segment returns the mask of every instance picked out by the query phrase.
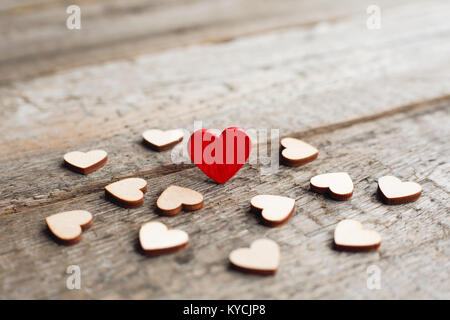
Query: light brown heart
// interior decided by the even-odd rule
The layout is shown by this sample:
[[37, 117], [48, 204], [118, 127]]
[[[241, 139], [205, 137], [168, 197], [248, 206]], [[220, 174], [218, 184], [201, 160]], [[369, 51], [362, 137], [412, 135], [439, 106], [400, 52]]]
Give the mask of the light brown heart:
[[163, 224], [159, 222], [149, 222], [142, 226], [139, 232], [139, 237], [142, 250], [149, 256], [156, 256], [175, 252], [186, 248], [188, 245], [189, 238], [187, 233], [181, 230], [172, 229], [170, 230]]
[[179, 213], [182, 209], [186, 211], [193, 211], [201, 209], [203, 207], [204, 201], [202, 194], [194, 190], [187, 188], [171, 185], [160, 195], [157, 201], [157, 207], [160, 212], [165, 215], [175, 215]]
[[252, 210], [261, 214], [261, 217], [266, 225], [273, 227], [277, 227], [282, 225], [287, 222], [292, 215], [294, 211], [295, 205], [295, 199], [293, 199], [286, 197], [274, 195], [257, 195], [250, 200], [251, 204]]
[[157, 129], [152, 129], [144, 132], [143, 135], [144, 142], [151, 148], [157, 151], [162, 151], [170, 149], [183, 140], [183, 134], [184, 136], [183, 130], [179, 129], [164, 131]]
[[347, 173], [343, 172], [336, 173], [328, 173], [315, 176], [311, 178], [310, 183], [311, 189], [315, 192], [328, 195], [332, 198], [336, 200], [342, 201], [347, 200], [351, 198], [353, 194], [353, 183], [350, 177]]
[[335, 230], [334, 235], [334, 243], [336, 248], [340, 250], [349, 251], [370, 251], [378, 249], [381, 243], [381, 237], [378, 232], [372, 230], [364, 229], [363, 225], [359, 222], [351, 219], [347, 219], [338, 223]]
[[87, 229], [91, 226], [93, 222], [93, 218], [91, 214], [87, 211], [81, 210], [73, 210], [75, 211], [70, 211], [58, 213], [47, 217], [46, 222], [49, 229], [56, 238], [58, 240], [63, 244], [67, 245], [71, 245], [77, 243], [81, 240], [82, 231]]
[[314, 147], [307, 143], [301, 140], [293, 138], [287, 137], [289, 138], [283, 138], [280, 143], [283, 149], [281, 153], [281, 159], [283, 164], [289, 166], [294, 167], [302, 165], [315, 160], [318, 156], [319, 151]]
[[67, 167], [72, 170], [78, 173], [84, 174], [86, 175], [95, 171], [99, 169], [105, 165], [107, 161], [107, 153], [102, 150], [93, 150], [85, 153], [78, 151], [71, 152], [64, 154], [64, 162]]
[[250, 248], [240, 248], [231, 252], [229, 256], [229, 261], [234, 268], [241, 271], [261, 275], [272, 275], [276, 273], [279, 267], [280, 256], [278, 244], [272, 240], [266, 239], [258, 239], [251, 244]]
[[135, 208], [140, 207], [143, 203], [144, 197], [144, 193], [147, 189], [147, 183], [144, 179], [138, 178], [128, 178], [109, 184], [105, 188], [106, 197], [115, 203], [123, 207], [128, 208]]
[[422, 191], [422, 187], [418, 183], [412, 182], [403, 182], [399, 179], [393, 176], [383, 176], [378, 181], [378, 192], [383, 202], [390, 205], [394, 205], [403, 204], [415, 201], [421, 196]]

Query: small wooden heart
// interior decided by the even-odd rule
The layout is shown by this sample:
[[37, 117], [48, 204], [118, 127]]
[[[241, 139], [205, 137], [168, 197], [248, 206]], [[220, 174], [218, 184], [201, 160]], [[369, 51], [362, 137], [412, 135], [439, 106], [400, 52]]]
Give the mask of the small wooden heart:
[[95, 171], [99, 169], [106, 164], [107, 160], [107, 153], [102, 150], [93, 150], [86, 153], [78, 151], [71, 152], [64, 154], [64, 161], [66, 166], [75, 172], [80, 173], [86, 175]]
[[183, 231], [174, 229], [170, 230], [163, 224], [159, 222], [149, 222], [142, 226], [139, 232], [139, 236], [141, 247], [147, 256], [156, 256], [164, 254], [171, 253], [184, 249], [188, 246], [188, 242], [189, 238], [187, 233]]
[[294, 211], [295, 205], [295, 200], [287, 197], [272, 195], [257, 195], [251, 199], [251, 206], [253, 210], [260, 213], [263, 220], [267, 225], [273, 227], [277, 227], [282, 225], [287, 222], [292, 215]]
[[240, 248], [231, 252], [229, 256], [229, 260], [232, 266], [240, 271], [263, 275], [272, 275], [277, 272], [279, 265], [280, 258], [279, 247], [277, 243], [268, 239], [258, 239], [251, 244], [250, 248]]
[[182, 209], [186, 211], [194, 211], [202, 208], [204, 203], [203, 195], [194, 190], [187, 188], [171, 185], [160, 195], [157, 201], [157, 206], [160, 212], [165, 215], [175, 215], [179, 213]]
[[48, 227], [54, 236], [63, 244], [67, 245], [71, 245], [77, 243], [81, 240], [81, 235], [83, 230], [87, 230], [91, 226], [93, 222], [93, 218], [90, 212], [82, 210], [73, 210], [75, 211], [70, 211], [58, 213], [47, 217], [46, 222]]
[[148, 146], [157, 151], [162, 151], [170, 149], [183, 140], [183, 130], [179, 129], [164, 131], [157, 129], [152, 129], [144, 132], [143, 137], [144, 141]]
[[332, 198], [336, 200], [342, 201], [347, 200], [351, 198], [353, 194], [353, 184], [352, 180], [348, 174], [344, 172], [340, 172], [336, 173], [329, 173], [318, 175], [310, 179], [310, 185], [312, 190], [318, 193], [324, 194], [328, 194]]
[[128, 178], [110, 184], [105, 187], [106, 197], [117, 204], [123, 207], [128, 208], [135, 208], [140, 207], [143, 203], [144, 197], [144, 193], [147, 189], [147, 183], [144, 179], [138, 178]]
[[422, 190], [421, 186], [417, 183], [413, 182], [403, 182], [396, 177], [392, 176], [383, 176], [378, 181], [378, 191], [380, 196], [384, 203], [391, 205], [403, 204], [415, 201], [421, 196]]
[[369, 251], [378, 249], [381, 243], [381, 237], [378, 232], [372, 230], [364, 229], [362, 224], [356, 220], [347, 219], [338, 223], [335, 230], [334, 234], [334, 238], [335, 248], [346, 251]]
[[319, 151], [314, 147], [307, 143], [301, 140], [293, 138], [287, 137], [289, 138], [283, 138], [280, 143], [283, 148], [284, 148], [281, 153], [281, 159], [283, 164], [289, 166], [293, 167], [302, 165], [315, 160], [318, 156]]

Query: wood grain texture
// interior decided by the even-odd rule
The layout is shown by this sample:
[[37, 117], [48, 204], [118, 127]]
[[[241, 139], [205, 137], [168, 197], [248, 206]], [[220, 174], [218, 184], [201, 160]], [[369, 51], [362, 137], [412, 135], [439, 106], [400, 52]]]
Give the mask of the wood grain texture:
[[[224, 185], [215, 185], [196, 168], [188, 168], [176, 173], [147, 179], [149, 186], [144, 207], [132, 210], [122, 209], [106, 201], [102, 192], [93, 192], [88, 195], [32, 209], [27, 212], [1, 216], [1, 225], [9, 231], [1, 233], [0, 274], [0, 293], [3, 298], [31, 297], [52, 298], [235, 298], [449, 298], [449, 253], [448, 181], [433, 180], [433, 173], [439, 172], [448, 177], [448, 166], [445, 160], [450, 154], [448, 139], [449, 103], [445, 102], [427, 111], [416, 111], [310, 137], [310, 141], [322, 151], [317, 161], [298, 168], [280, 167], [279, 171], [269, 175], [258, 175], [258, 166], [246, 165], [236, 177]], [[281, 245], [281, 267], [276, 277], [265, 279], [240, 274], [227, 269], [227, 256], [230, 251], [261, 237], [271, 238]], [[149, 260], [138, 252], [137, 234], [140, 225], [149, 221], [161, 221], [171, 228], [183, 228], [191, 238], [189, 249], [181, 253]], [[352, 254], [334, 251], [331, 247], [334, 225], [344, 218], [352, 218], [381, 233], [383, 240], [378, 253]], [[95, 216], [92, 228], [84, 233], [82, 242], [71, 248], [62, 247], [53, 242], [45, 228], [44, 219], [48, 214], [71, 209], [89, 210]], [[254, 195], [269, 192], [296, 198], [296, 212], [285, 226], [275, 229], [264, 227], [250, 211], [249, 199]], [[172, 217], [162, 217], [156, 214], [155, 202], [161, 191], [172, 183], [191, 187], [205, 195], [205, 208], [194, 213], [185, 213]], [[376, 197], [377, 179], [385, 174], [393, 174], [407, 180], [418, 181], [425, 192], [417, 202], [397, 207], [383, 205]], [[320, 172], [349, 171], [355, 184], [355, 194], [351, 201], [337, 203], [309, 191], [309, 179]], [[80, 265], [83, 275], [82, 290], [70, 291], [65, 288], [66, 267], [72, 264]], [[366, 289], [366, 268], [374, 263], [382, 270], [382, 289], [373, 291]]]
[[[325, 0], [308, 1], [304, 0], [266, 0], [263, 5], [260, 0], [126, 0], [75, 0], [70, 2], [51, 0], [37, 1], [8, 1], [0, 5], [0, 84], [6, 84], [12, 81], [49, 73], [72, 67], [132, 56], [141, 53], [155, 52], [165, 49], [201, 43], [214, 43], [228, 41], [237, 37], [290, 26], [311, 25], [324, 21], [332, 21], [344, 18], [350, 15], [358, 16], [365, 13], [366, 7], [372, 3], [368, 0], [343, 0], [338, 3]], [[66, 7], [75, 3], [81, 7], [81, 30], [67, 30], [66, 25]], [[411, 1], [397, 0], [394, 4], [388, 0], [379, 0], [378, 5], [386, 7], [397, 6]]]
[[[23, 0], [0, 3], [0, 46], [0, 60], [0, 82], [5, 78], [9, 84], [0, 88], [0, 229], [0, 298], [126, 298], [230, 298], [234, 299], [325, 298], [430, 298], [449, 299], [450, 245], [449, 233], [450, 119], [450, 26], [448, 1], [404, 1], [382, 6], [382, 30], [371, 31], [366, 28], [365, 1], [348, 1], [349, 6], [332, 4], [329, 11], [323, 9], [328, 2], [287, 1], [287, 8], [268, 0], [267, 6], [255, 6], [252, 0], [240, 11], [243, 1], [130, 1], [125, 5], [118, 1], [88, 0], [79, 2], [86, 8], [88, 26], [102, 26], [93, 37], [64, 40], [62, 30], [58, 29], [61, 5], [57, 0]], [[192, 164], [173, 164], [169, 152], [152, 152], [142, 142], [142, 132], [151, 128], [192, 130], [194, 121], [202, 121], [205, 128], [223, 129], [232, 125], [250, 129], [280, 129], [280, 135], [300, 138], [320, 149], [318, 160], [296, 168], [282, 166], [273, 173], [264, 164], [248, 164], [224, 186], [213, 183]], [[281, 245], [281, 268], [275, 277], [263, 279], [229, 270], [228, 253], [261, 237], [269, 237]], [[191, 239], [188, 250], [159, 258], [144, 258], [139, 249], [138, 233], [142, 223], [159, 220], [171, 228], [185, 229]], [[343, 253], [332, 250], [334, 226], [345, 217], [355, 219], [382, 235], [380, 251], [364, 254]], [[77, 209], [90, 211], [95, 216], [92, 228], [84, 232], [82, 242], [70, 248], [55, 243], [45, 225], [45, 217], [55, 213]], [[254, 195], [271, 193], [296, 198], [296, 210], [289, 222], [280, 228], [266, 228], [251, 210], [249, 202]], [[157, 214], [156, 199], [171, 184], [192, 188], [205, 196], [203, 209], [166, 218]], [[383, 205], [376, 195], [378, 177], [390, 175], [422, 184], [423, 194], [417, 202], [394, 207]], [[143, 207], [125, 210], [106, 200], [103, 187], [111, 182], [128, 177], [142, 177], [149, 183]], [[336, 171], [348, 171], [356, 187], [351, 201], [339, 203], [309, 191], [309, 181], [313, 175]], [[61, 158], [67, 151], [101, 149], [108, 151], [108, 165], [87, 177], [64, 169]], [[31, 80], [11, 82], [15, 69], [18, 79], [47, 72], [52, 61], [56, 70], [66, 69], [74, 57], [82, 59], [73, 66], [125, 55], [128, 59], [82, 67]], [[66, 290], [66, 267], [75, 264], [82, 268], [82, 290]], [[367, 290], [367, 268], [373, 264], [381, 268], [381, 290]], [[125, 22], [122, 29], [114, 24], [107, 34], [101, 17]], [[154, 48], [180, 47], [184, 40], [190, 44], [212, 42], [154, 53]], [[152, 37], [135, 37], [138, 21]], [[221, 19], [212, 19], [208, 13], [220, 8]], [[265, 135], [257, 145], [262, 153], [266, 153]], [[257, 31], [260, 35], [229, 39]], [[133, 57], [141, 48], [150, 54]], [[141, 12], [133, 23], [130, 15]], [[101, 34], [105, 42], [94, 43]], [[144, 19], [157, 18], [154, 25]], [[266, 19], [272, 9], [273, 20]], [[207, 29], [215, 36], [209, 40]]]
[[[0, 182], [0, 213], [15, 212], [24, 208], [71, 198], [101, 188], [107, 183], [139, 172], [157, 175], [179, 169], [170, 164], [170, 153], [155, 154], [141, 145], [141, 133], [150, 128], [172, 129], [180, 127], [192, 131], [195, 120], [203, 121], [204, 127], [221, 129], [234, 125], [249, 129], [254, 128], [279, 129], [281, 134], [317, 132], [326, 132], [333, 128], [414, 108], [426, 107], [428, 102], [446, 98], [450, 93], [450, 78], [448, 74], [450, 49], [448, 38], [450, 26], [445, 10], [450, 6], [439, 2], [442, 10], [430, 10], [428, 6], [415, 6], [385, 11], [383, 29], [376, 33], [367, 30], [359, 19], [352, 19], [319, 29], [292, 29], [218, 45], [191, 47], [125, 61], [83, 68], [58, 75], [14, 84], [0, 89], [1, 116], [4, 120], [0, 134], [0, 164], [9, 168]], [[109, 164], [89, 177], [74, 179], [72, 174], [60, 166], [62, 155], [71, 150], [85, 150], [104, 149], [109, 153]], [[29, 184], [29, 178], [40, 177], [39, 183]]]

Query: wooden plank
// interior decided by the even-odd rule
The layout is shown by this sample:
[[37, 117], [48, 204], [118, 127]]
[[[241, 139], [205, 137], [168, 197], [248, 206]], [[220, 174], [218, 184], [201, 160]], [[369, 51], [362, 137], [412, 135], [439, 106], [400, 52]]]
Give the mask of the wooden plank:
[[[446, 14], [449, 4], [443, 3], [440, 10], [430, 10], [427, 5], [385, 11], [383, 28], [375, 33], [366, 29], [359, 19], [350, 19], [325, 28], [285, 30], [218, 45], [192, 47], [141, 57], [132, 61], [124, 61], [83, 68], [62, 74], [14, 84], [6, 88], [0, 88], [0, 110], [3, 121], [0, 136], [0, 164], [9, 169], [2, 172], [0, 182], [0, 213], [9, 213], [99, 190], [109, 181], [138, 172], [157, 175], [178, 171], [179, 167], [170, 165], [170, 153], [158, 154], [147, 150], [140, 143], [140, 133], [151, 127], [171, 128], [180, 127], [191, 130], [195, 120], [202, 120], [205, 127], [222, 128], [233, 125], [249, 128], [279, 129], [281, 134], [315, 132], [365, 119], [422, 105], [423, 101], [445, 100], [449, 96], [450, 80], [448, 73], [450, 49], [449, 33], [450, 27]], [[60, 166], [63, 154], [74, 149], [88, 150], [101, 147], [110, 153], [110, 162], [105, 168], [87, 177], [80, 177]], [[30, 183], [31, 177], [39, 177], [39, 183]]]
[[[80, 5], [82, 15], [82, 30], [67, 30], [66, 25], [68, 3], [61, 1], [23, 1], [12, 4], [8, 2], [0, 6], [0, 84], [8, 84], [15, 80], [27, 78], [77, 66], [100, 62], [197, 43], [221, 42], [228, 41], [237, 37], [291, 26], [310, 25], [325, 21], [332, 21], [352, 15], [358, 17], [365, 14], [366, 7], [372, 3], [368, 0], [346, 0], [338, 2], [323, 1], [273, 0], [264, 1], [264, 5], [258, 0], [189, 0], [178, 1], [144, 0], [112, 1], [98, 0], [79, 0], [69, 3]], [[405, 4], [409, 5], [411, 1], [401, 0], [394, 4], [387, 0], [380, 0], [377, 4], [385, 9]], [[428, 1], [417, 1], [424, 4]]]
[[[433, 172], [440, 172], [448, 177], [449, 170], [446, 160], [450, 156], [449, 101], [444, 101], [424, 109], [403, 113], [318, 135], [309, 136], [308, 141], [320, 149], [319, 160], [298, 168], [280, 167], [279, 171], [268, 175], [259, 175], [259, 165], [246, 165], [237, 176], [224, 185], [215, 185], [196, 168], [186, 168], [176, 173], [147, 178], [150, 187], [143, 207], [131, 210], [122, 209], [104, 199], [103, 191], [93, 192], [87, 195], [14, 214], [0, 216], [2, 226], [9, 231], [0, 234], [0, 297], [5, 298], [229, 298], [237, 299], [328, 298], [449, 298], [448, 272], [450, 267], [449, 254], [448, 180], [442, 181], [433, 179]], [[227, 255], [232, 249], [243, 246], [260, 237], [268, 237], [280, 243], [282, 254], [282, 265], [276, 277], [263, 278], [240, 274], [227, 268]], [[159, 220], [174, 228], [180, 228], [191, 234], [190, 248], [177, 254], [150, 259], [138, 253], [137, 233], [141, 223]], [[345, 218], [355, 218], [381, 233], [383, 240], [380, 251], [366, 254], [341, 253], [331, 249], [332, 233], [336, 223]], [[90, 210], [95, 220], [93, 228], [84, 233], [82, 242], [72, 247], [59, 246], [49, 236], [44, 223], [45, 216], [61, 211], [80, 208]], [[260, 193], [276, 193], [296, 198], [296, 213], [284, 227], [272, 229], [262, 226], [250, 211], [249, 198]], [[155, 212], [154, 204], [160, 192], [171, 183], [192, 187], [205, 195], [205, 208], [198, 212], [181, 214], [174, 217], [159, 217]], [[385, 206], [375, 197], [377, 177], [391, 173], [403, 179], [418, 181], [425, 191], [417, 202], [400, 206]], [[316, 174], [340, 170], [348, 171], [356, 185], [352, 201], [336, 202], [309, 191], [309, 179]], [[67, 265], [80, 265], [82, 272], [82, 289], [71, 291], [65, 288]], [[382, 280], [380, 290], [367, 290], [367, 269], [371, 264], [380, 267]]]

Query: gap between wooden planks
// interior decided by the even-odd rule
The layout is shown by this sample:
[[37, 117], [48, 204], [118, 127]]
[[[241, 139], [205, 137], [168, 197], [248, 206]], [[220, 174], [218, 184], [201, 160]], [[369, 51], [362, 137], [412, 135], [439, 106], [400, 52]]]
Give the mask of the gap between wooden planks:
[[[326, 132], [327, 126], [384, 112], [395, 106], [409, 106], [421, 101], [431, 100], [449, 95], [450, 79], [448, 75], [450, 44], [447, 40], [449, 27], [445, 9], [448, 5], [440, 3], [439, 11], [420, 3], [405, 10], [391, 9], [384, 13], [384, 28], [376, 33], [369, 33], [359, 19], [350, 19], [322, 29], [293, 29], [239, 40], [220, 45], [191, 47], [121, 62], [83, 68], [53, 76], [17, 83], [10, 87], [0, 88], [0, 113], [3, 120], [0, 135], [0, 165], [8, 169], [1, 172], [0, 187], [0, 211], [7, 211], [19, 205], [24, 207], [29, 204], [51, 202], [53, 198], [60, 199], [74, 190], [86, 190], [81, 186], [93, 186], [94, 181], [107, 181], [145, 168], [158, 166], [169, 162], [167, 153], [150, 155], [140, 144], [140, 135], [146, 129], [163, 125], [162, 129], [178, 127], [190, 128], [195, 120], [203, 120], [206, 128], [220, 128], [235, 125], [245, 128], [279, 128], [282, 136], [300, 130], [304, 132], [318, 127]], [[88, 177], [80, 177], [60, 167], [62, 155], [73, 149], [85, 150], [98, 148], [107, 150], [111, 157], [108, 166]], [[39, 177], [39, 183], [30, 183], [35, 177]], [[170, 172], [176, 167], [161, 168]]]
[[[3, 151], [0, 157], [5, 161], [46, 153], [58, 148], [60, 152], [71, 146], [89, 144], [98, 139], [111, 138], [107, 135], [119, 128], [122, 132], [147, 125], [158, 125], [162, 122], [186, 127], [201, 115], [207, 125], [222, 127], [227, 122], [244, 127], [257, 124], [252, 119], [272, 128], [313, 127], [389, 109], [396, 105], [404, 105], [448, 94], [448, 56], [450, 48], [442, 31], [448, 30], [447, 16], [419, 6], [423, 11], [412, 10], [406, 18], [401, 16], [401, 11], [386, 13], [386, 20], [393, 24], [379, 33], [368, 33], [356, 19], [327, 28], [324, 32], [308, 30], [293, 30], [237, 41], [226, 45], [199, 47], [143, 57], [133, 62], [124, 62], [80, 69], [53, 77], [41, 78], [35, 81], [16, 83], [13, 87], [0, 89], [1, 114], [4, 118], [0, 141]], [[282, 116], [295, 112], [302, 116], [294, 117]]]
[[[310, 136], [308, 141], [319, 147], [320, 154], [317, 160], [298, 168], [281, 167], [277, 173], [261, 176], [257, 166], [246, 166], [226, 185], [215, 185], [196, 168], [151, 178], [143, 207], [132, 210], [122, 209], [105, 200], [101, 191], [77, 198], [30, 209], [26, 214], [1, 215], [2, 225], [9, 230], [0, 236], [0, 293], [2, 297], [79, 298], [264, 298], [446, 298], [450, 289], [446, 276], [449, 252], [448, 183], [445, 178], [448, 173], [445, 160], [450, 154], [448, 142], [449, 101], [445, 100], [433, 107], [397, 114], [322, 134]], [[273, 239], [281, 245], [282, 259], [280, 271], [275, 278], [263, 279], [239, 274], [227, 268], [226, 255], [234, 248], [247, 245], [253, 240], [263, 236]], [[141, 224], [151, 220], [159, 220], [171, 227], [186, 230], [192, 239], [189, 249], [179, 254], [146, 260], [136, 249], [138, 228]], [[340, 253], [331, 249], [332, 233], [335, 224], [345, 218], [353, 218], [382, 233], [383, 241], [379, 251], [367, 254]], [[73, 247], [60, 247], [46, 233], [44, 218], [51, 213], [80, 207], [94, 213], [94, 227], [83, 234], [82, 242]], [[249, 210], [249, 200], [253, 195], [270, 192], [297, 198], [295, 214], [285, 226], [274, 229], [263, 226]], [[195, 214], [184, 213], [174, 217], [160, 217], [154, 213], [154, 203], [160, 192], [169, 184], [181, 184], [202, 192], [205, 197], [205, 208]], [[401, 206], [385, 206], [376, 197], [376, 180], [387, 173], [421, 183], [425, 192], [417, 202]], [[336, 202], [309, 191], [309, 178], [317, 173], [348, 170], [355, 184], [355, 195], [349, 202]], [[83, 288], [79, 291], [65, 290], [65, 266], [78, 263], [83, 271]], [[382, 271], [382, 290], [371, 291], [366, 288], [366, 267], [376, 264]]]
[[[339, 3], [332, 1], [319, 1], [275, 0], [265, 1], [263, 6], [259, 0], [240, 0], [150, 1], [135, 0], [131, 1], [97, 1], [75, 1], [82, 9], [82, 29], [74, 31], [67, 30], [65, 24], [67, 3], [57, 1], [10, 4], [0, 8], [0, 28], [2, 32], [2, 41], [0, 41], [0, 84], [5, 85], [17, 80], [51, 73], [65, 69], [117, 59], [130, 57], [139, 54], [159, 51], [171, 48], [202, 43], [215, 43], [229, 41], [238, 37], [289, 27], [309, 26], [322, 22], [331, 22], [354, 15], [364, 15], [367, 8], [372, 2], [364, 0], [346, 0]], [[385, 0], [379, 0], [377, 4], [387, 10], [392, 7], [402, 6], [411, 2], [402, 0], [395, 3]]]
[[[169, 163], [146, 169], [140, 169], [134, 172], [122, 173], [118, 176], [93, 180], [81, 185], [77, 185], [63, 193], [58, 194], [48, 198], [42, 197], [40, 200], [35, 198], [21, 202], [15, 202], [12, 206], [8, 206], [0, 211], [0, 215], [5, 214], [15, 213], [38, 206], [49, 204], [77, 197], [102, 190], [109, 183], [130, 177], [140, 177], [149, 179], [170, 174], [194, 167], [194, 164], [171, 164]], [[419, 110], [425, 110], [437, 108], [442, 108], [442, 105], [450, 102], [450, 96], [445, 96], [408, 105], [397, 107], [390, 110], [381, 112], [367, 116], [336, 123], [299, 132], [294, 132], [284, 136], [295, 137], [302, 139], [321, 134], [330, 134], [337, 130], [364, 123], [390, 117], [397, 114], [404, 113], [414, 113]], [[270, 143], [280, 143], [276, 141], [266, 141], [259, 143], [266, 146]], [[262, 146], [253, 146], [253, 152], [257, 152]], [[76, 174], [73, 179], [77, 179]], [[146, 149], [142, 152], [148, 152]], [[171, 153], [168, 150], [166, 154]]]
[[[18, 214], [0, 216], [6, 232], [0, 236], [0, 297], [77, 297], [106, 298], [215, 297], [219, 298], [390, 297], [448, 298], [448, 222], [446, 206], [448, 199], [448, 168], [445, 164], [448, 153], [448, 106], [444, 97], [443, 106], [382, 118], [352, 126], [327, 134], [327, 122], [289, 123], [284, 129], [303, 127], [312, 128], [309, 139], [323, 151], [318, 162], [293, 170], [282, 168], [280, 173], [255, 179], [259, 169], [247, 165], [226, 188], [214, 187], [195, 168], [148, 176], [153, 184], [186, 183], [205, 192], [211, 202], [199, 216], [181, 215], [165, 222], [186, 229], [193, 237], [192, 248], [182, 254], [155, 260], [146, 260], [135, 252], [136, 231], [142, 222], [157, 218], [152, 213], [151, 206], [161, 190], [152, 189], [142, 210], [125, 212], [104, 200], [102, 190], [40, 207], [21, 208]], [[238, 79], [261, 66], [267, 70], [274, 66], [273, 73], [254, 73], [246, 82], [265, 75], [269, 78], [290, 69], [317, 76], [323, 73], [325, 77], [303, 77], [309, 90], [328, 84], [324, 91], [338, 87], [334, 96], [318, 92], [316, 101], [331, 107], [313, 111], [337, 117], [343, 113], [345, 101], [334, 102], [346, 92], [359, 107], [376, 103], [369, 98], [386, 99], [379, 110], [390, 109], [392, 105], [410, 106], [417, 102], [447, 95], [444, 58], [448, 57], [445, 33], [447, 25], [443, 14], [427, 15], [426, 3], [422, 6], [401, 8], [404, 16], [396, 14], [397, 26], [389, 39], [383, 38], [384, 45], [369, 44], [367, 51], [355, 46], [361, 36], [345, 43], [348, 48], [358, 48], [364, 53], [349, 55], [350, 50], [341, 50], [330, 41], [332, 37], [344, 41], [339, 32], [329, 34], [328, 50], [350, 56], [347, 60], [332, 59], [316, 42], [306, 42], [320, 49], [310, 53], [323, 59], [299, 69], [309, 56], [274, 56], [289, 64], [263, 60], [249, 67], [244, 63], [240, 74], [235, 75], [232, 90], [240, 89]], [[225, 257], [232, 248], [247, 245], [262, 234], [273, 237], [282, 244], [283, 259], [281, 273], [274, 279], [255, 279], [228, 272]], [[346, 217], [357, 217], [372, 227], [382, 225], [383, 242], [381, 251], [375, 254], [351, 256], [328, 250], [334, 223]], [[44, 218], [50, 213], [84, 205], [96, 215], [94, 229], [84, 234], [81, 245], [69, 249], [56, 246], [45, 232]], [[250, 193], [274, 191], [298, 197], [298, 212], [283, 230], [269, 230], [259, 225], [254, 217], [246, 212]], [[307, 182], [311, 174], [348, 167], [361, 190], [351, 202], [339, 205], [308, 193]], [[370, 193], [376, 189], [376, 175], [395, 172], [403, 178], [420, 181], [426, 191], [419, 202], [399, 208], [384, 207]], [[28, 156], [42, 160], [45, 171], [57, 162], [67, 146], [90, 146], [99, 133], [92, 131], [92, 137], [61, 142], [49, 158], [39, 158], [54, 146], [51, 135], [40, 137], [43, 142], [27, 155], [15, 145], [18, 154], [3, 163], [16, 170], [27, 169]], [[72, 185], [59, 180], [64, 171], [50, 172], [49, 177], [32, 167], [23, 186], [10, 186], [15, 173], [10, 169], [2, 175], [2, 192], [9, 189], [18, 191], [5, 199], [7, 204], [21, 195], [34, 196], [29, 190], [42, 185], [70, 190], [85, 182]], [[52, 114], [61, 107], [53, 99], [43, 100], [44, 107], [39, 105], [39, 93], [67, 79], [72, 86], [77, 76], [76, 72], [71, 75], [15, 84], [11, 91], [20, 91], [20, 95], [11, 94], [12, 99], [24, 97], [24, 105], [38, 106], [44, 113], [53, 107]], [[65, 290], [65, 265], [80, 262], [86, 275], [84, 289], [78, 293]], [[383, 291], [370, 293], [365, 287], [366, 266], [377, 263], [383, 271]], [[141, 159], [136, 151], [136, 163], [125, 161], [121, 171], [110, 175], [107, 167], [101, 179], [114, 178], [128, 172], [138, 172]], [[285, 102], [286, 108], [263, 109], [267, 118], [281, 110], [302, 112], [305, 117], [314, 116], [306, 110], [293, 108], [295, 99]], [[122, 121], [132, 128], [139, 123], [142, 109], [136, 111], [137, 117], [117, 117], [109, 128]], [[362, 76], [344, 80], [363, 85], [344, 88], [338, 81], [352, 69]], [[287, 94], [305, 89], [296, 82], [278, 81], [275, 86], [288, 84]], [[370, 69], [388, 76], [370, 77], [363, 67], [370, 61], [380, 61]], [[61, 108], [62, 118], [52, 117], [44, 129], [65, 119], [72, 109]], [[319, 33], [306, 33], [302, 36], [289, 38], [295, 40], [322, 38]], [[194, 106], [202, 100], [209, 101], [211, 96], [200, 93], [201, 98], [190, 101]], [[118, 134], [139, 136], [139, 132], [127, 128]], [[156, 89], [173, 93], [182, 90], [182, 85], [167, 91], [163, 84]], [[213, 112], [221, 109], [227, 100], [217, 99]], [[115, 66], [89, 69], [102, 71], [97, 76], [110, 77], [104, 70]], [[215, 118], [213, 125], [229, 122], [230, 118]], [[210, 73], [203, 80], [216, 89]], [[16, 126], [4, 131], [25, 135]], [[204, 112], [211, 106], [202, 103], [196, 112]], [[36, 95], [27, 101], [27, 90], [35, 90]], [[284, 32], [273, 36], [271, 40], [290, 36]], [[109, 135], [110, 141], [131, 142]], [[30, 130], [37, 138], [40, 131], [31, 125]], [[273, 101], [283, 101], [283, 95], [273, 95]], [[256, 93], [249, 90], [250, 94], [239, 96], [245, 100]], [[339, 163], [328, 163], [330, 156], [338, 159]], [[334, 72], [330, 65], [345, 66]], [[267, 92], [269, 87], [259, 86], [259, 92]], [[361, 96], [368, 87], [372, 95]], [[379, 87], [391, 87], [397, 90], [385, 91]], [[265, 43], [259, 37], [254, 46]], [[40, 194], [47, 194], [47, 188], [40, 188]], [[142, 67], [138, 60], [129, 64]], [[218, 72], [217, 78], [230, 75]], [[239, 111], [241, 104], [228, 112]], [[348, 112], [340, 121], [348, 121]], [[118, 66], [117, 72], [129, 71]], [[193, 88], [188, 86], [180, 97]], [[82, 116], [86, 117], [93, 110], [87, 110]], [[94, 129], [99, 122], [90, 121]], [[248, 112], [254, 118], [255, 108]], [[120, 148], [111, 151], [120, 155]], [[221, 51], [229, 46], [217, 46]], [[27, 202], [19, 198], [19, 205]], [[280, 46], [289, 53], [289, 47]]]

